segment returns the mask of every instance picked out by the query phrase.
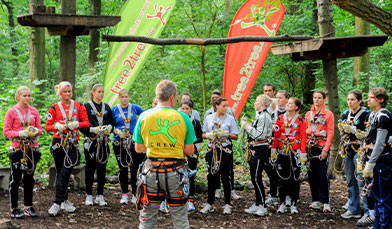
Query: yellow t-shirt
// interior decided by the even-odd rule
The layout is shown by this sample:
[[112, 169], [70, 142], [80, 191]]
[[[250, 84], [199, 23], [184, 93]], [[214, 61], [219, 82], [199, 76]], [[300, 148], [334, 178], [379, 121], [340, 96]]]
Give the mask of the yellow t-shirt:
[[196, 140], [194, 129], [191, 120], [186, 114], [169, 107], [157, 107], [146, 111], [140, 115], [134, 131], [133, 139], [136, 143], [145, 145], [147, 149], [147, 157], [158, 158], [175, 158], [180, 159], [184, 158], [184, 154], [183, 150], [185, 145], [193, 144]]

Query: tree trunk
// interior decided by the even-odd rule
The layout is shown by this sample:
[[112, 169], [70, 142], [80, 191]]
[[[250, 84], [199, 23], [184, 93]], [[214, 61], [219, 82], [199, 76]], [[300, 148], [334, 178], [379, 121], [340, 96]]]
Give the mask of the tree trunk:
[[331, 0], [331, 2], [340, 8], [351, 13], [356, 16], [361, 18], [373, 24], [380, 29], [387, 35], [392, 36], [392, 14], [385, 10], [372, 3], [368, 0]]
[[225, 12], [228, 14], [230, 10], [231, 0], [226, 0], [225, 8]]
[[[323, 69], [324, 87], [327, 93], [327, 105], [330, 111], [334, 114], [335, 122], [334, 126], [337, 126], [337, 122], [340, 116], [339, 100], [338, 93], [338, 85], [337, 66], [337, 62], [335, 58], [331, 60], [323, 60]], [[318, 15], [319, 31], [321, 37], [334, 37], [334, 28], [332, 24], [333, 20], [332, 9], [332, 3], [328, 0], [317, 0]], [[332, 146], [330, 149], [330, 161], [333, 162], [338, 150], [337, 151], [340, 137], [339, 132], [337, 128], [335, 128], [334, 133], [334, 138]], [[334, 163], [330, 163], [329, 166], [328, 174], [332, 176]]]
[[204, 46], [202, 47], [201, 48], [201, 68], [202, 76], [203, 94], [203, 109], [205, 112], [207, 105], [207, 104], [206, 97], [207, 99], [206, 90], [206, 77], [205, 60], [205, 52], [206, 47]]
[[[45, 28], [36, 27], [32, 27], [30, 37], [29, 43], [30, 59], [30, 71], [29, 76], [31, 81], [38, 81], [46, 79], [45, 64]], [[40, 5], [44, 4], [44, 0], [30, 0], [29, 3], [30, 9], [30, 13], [33, 13], [33, 7], [36, 5]], [[45, 86], [42, 82], [38, 84], [34, 84], [31, 86], [39, 88], [41, 92], [44, 91]]]
[[[366, 92], [369, 90], [369, 82], [370, 60], [370, 51], [368, 51], [365, 55], [358, 57], [354, 57], [354, 65], [353, 82], [353, 86], [358, 86], [360, 80], [363, 80], [365, 86], [363, 90]], [[364, 20], [356, 16], [355, 21], [355, 35], [369, 35], [370, 33], [370, 24]]]
[[17, 40], [15, 32], [14, 12], [14, 9], [12, 1], [1, 0], [2, 3], [6, 6], [8, 13], [8, 21], [10, 30], [10, 34], [9, 34], [11, 42], [11, 52], [13, 57], [14, 67], [14, 75], [17, 76], [18, 74], [18, 55]]
[[[90, 48], [89, 52], [88, 71], [89, 75], [93, 75], [95, 72], [94, 68], [95, 64], [98, 60], [98, 56], [99, 52], [98, 49], [100, 45], [100, 34], [98, 30], [96, 29], [92, 29], [90, 33], [90, 41], [89, 48]], [[100, 15], [101, 13], [101, 0], [90, 0], [91, 4], [91, 11], [92, 15]]]
[[[70, 82], [73, 86], [73, 92], [75, 92], [75, 82], [76, 60], [76, 36], [61, 36], [60, 45], [60, 81], [66, 81]], [[76, 0], [61, 0], [61, 14], [76, 14]], [[73, 97], [75, 97], [75, 93], [73, 93]]]

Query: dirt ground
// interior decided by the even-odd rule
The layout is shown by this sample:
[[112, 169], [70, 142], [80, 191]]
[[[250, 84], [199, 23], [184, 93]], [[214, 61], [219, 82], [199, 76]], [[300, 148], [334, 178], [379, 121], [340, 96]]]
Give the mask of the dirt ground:
[[[237, 191], [243, 198], [232, 202], [233, 206], [233, 210], [232, 215], [222, 215], [223, 200], [221, 199], [215, 202], [216, 211], [207, 215], [202, 215], [198, 211], [191, 213], [189, 217], [191, 228], [355, 228], [355, 220], [346, 220], [341, 218], [340, 214], [344, 212], [340, 207], [345, 203], [347, 196], [347, 188], [344, 180], [331, 181], [331, 199], [332, 213], [323, 213], [320, 211], [314, 211], [307, 208], [311, 201], [309, 187], [307, 182], [302, 182], [300, 198], [298, 205], [299, 214], [293, 216], [288, 213], [279, 216], [274, 208], [269, 208], [269, 215], [266, 217], [257, 217], [244, 213], [244, 209], [252, 204], [254, 197], [254, 191]], [[77, 208], [77, 212], [70, 214], [63, 212], [57, 217], [49, 217], [47, 211], [51, 205], [54, 194], [54, 189], [48, 189], [38, 183], [35, 188], [34, 201], [34, 205], [40, 217], [34, 218], [26, 217], [20, 220], [12, 219], [11, 223], [13, 227], [18, 228], [126, 228], [138, 228], [138, 213], [133, 205], [122, 206], [118, 203], [121, 196], [119, 185], [106, 185], [104, 194], [109, 206], [84, 206], [85, 194], [83, 191], [76, 191], [70, 188], [69, 198]], [[8, 193], [2, 192], [0, 199], [0, 221], [3, 219], [9, 220], [9, 204]], [[171, 217], [161, 212], [158, 219], [158, 228], [172, 228]], [[207, 194], [199, 194], [196, 199], [195, 204], [199, 211], [202, 205], [206, 200]], [[19, 203], [22, 208], [23, 200], [21, 195]], [[20, 190], [20, 196], [24, 191]]]

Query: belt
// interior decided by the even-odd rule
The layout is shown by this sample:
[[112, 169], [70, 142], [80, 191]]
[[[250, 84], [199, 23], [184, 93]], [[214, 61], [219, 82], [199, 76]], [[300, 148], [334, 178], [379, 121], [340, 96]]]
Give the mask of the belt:
[[185, 166], [185, 160], [181, 159], [165, 158], [148, 158], [145, 163], [145, 168], [149, 170], [149, 171], [161, 173], [170, 172], [175, 171]]
[[268, 143], [268, 141], [266, 138], [265, 140], [253, 141], [248, 142], [249, 145], [255, 145], [264, 143]]

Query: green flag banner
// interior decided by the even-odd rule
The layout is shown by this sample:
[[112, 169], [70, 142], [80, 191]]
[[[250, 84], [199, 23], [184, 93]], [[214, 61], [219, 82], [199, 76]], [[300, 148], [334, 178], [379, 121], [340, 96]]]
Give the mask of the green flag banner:
[[[118, 103], [118, 94], [121, 89], [129, 89], [137, 76], [153, 47], [149, 44], [132, 42], [112, 42], [110, 46], [108, 59], [106, 65], [104, 80], [105, 95], [103, 101], [112, 106]], [[121, 18], [121, 22], [117, 24], [114, 31], [114, 35], [131, 35], [140, 36], [159, 37], [171, 14], [175, 5], [175, 0], [128, 0], [124, 5], [120, 13]]]

